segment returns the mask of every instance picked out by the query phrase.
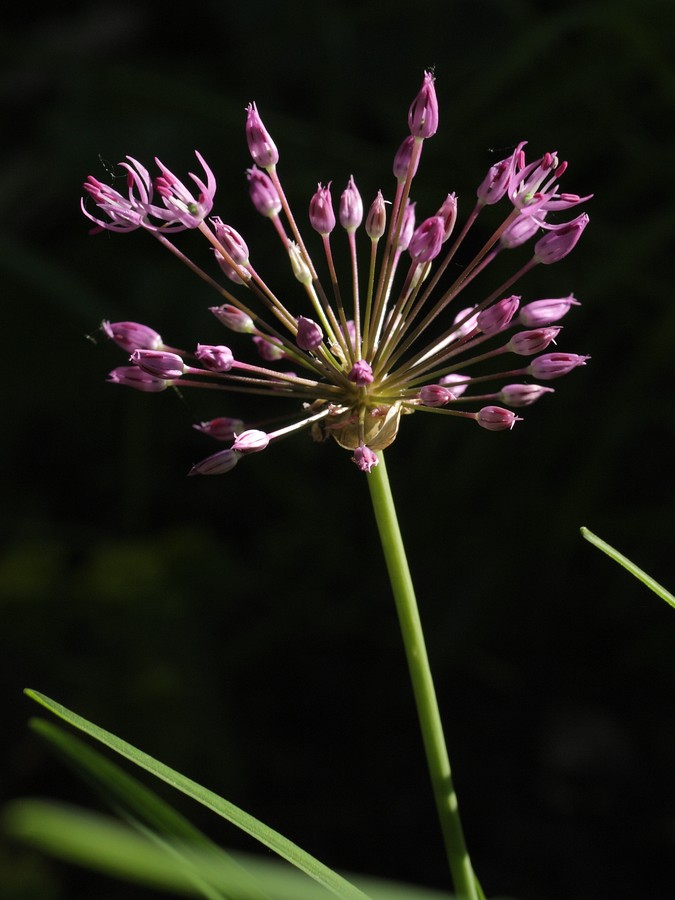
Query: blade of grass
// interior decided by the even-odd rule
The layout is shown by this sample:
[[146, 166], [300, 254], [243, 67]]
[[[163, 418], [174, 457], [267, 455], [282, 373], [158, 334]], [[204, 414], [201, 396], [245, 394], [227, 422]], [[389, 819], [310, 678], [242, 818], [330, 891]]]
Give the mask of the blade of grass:
[[[57, 858], [82, 865], [94, 870], [182, 896], [197, 896], [197, 890], [185, 871], [172, 855], [126, 825], [102, 815], [64, 804], [32, 799], [22, 799], [11, 802], [3, 811], [2, 823], [5, 831], [15, 838]], [[328, 895], [324, 889], [284, 863], [248, 854], [233, 853], [232, 857], [244, 868], [253, 872], [256, 879], [275, 900], [324, 900]], [[222, 856], [213, 854], [209, 848], [173, 842], [170, 847], [184, 856], [189, 853], [189, 861], [215, 886], [230, 893], [236, 891], [237, 900], [250, 900], [250, 882], [238, 882], [229, 867], [223, 865]], [[447, 893], [434, 890], [358, 876], [373, 900], [453, 900]]]
[[[163, 836], [206, 849], [215, 856], [221, 855], [223, 868], [240, 868], [231, 856], [212, 842], [188, 821], [152, 791], [83, 741], [53, 723], [34, 718], [29, 724], [32, 730], [49, 743], [77, 775], [85, 779], [113, 809], [135, 828], [142, 831], [150, 840], [161, 842]], [[255, 900], [269, 900], [269, 895], [263, 892], [253, 878], [241, 869], [236, 874], [237, 884], [249, 878], [249, 896]], [[192, 878], [202, 884], [201, 892], [211, 900], [220, 900], [224, 895], [211, 893], [198, 874], [194, 873]], [[166, 841], [162, 844], [168, 851], [171, 845]], [[188, 873], [193, 871], [186, 861]]]
[[626, 569], [633, 575], [673, 608], [675, 608], [675, 596], [672, 594], [626, 557], [614, 548], [585, 527], [581, 527], [580, 531], [584, 538]]
[[352, 900], [363, 900], [367, 896], [352, 884], [285, 837], [218, 795], [103, 729], [97, 726], [55, 701], [36, 691], [26, 690], [28, 696], [60, 718], [203, 805], [244, 831], [338, 896]]

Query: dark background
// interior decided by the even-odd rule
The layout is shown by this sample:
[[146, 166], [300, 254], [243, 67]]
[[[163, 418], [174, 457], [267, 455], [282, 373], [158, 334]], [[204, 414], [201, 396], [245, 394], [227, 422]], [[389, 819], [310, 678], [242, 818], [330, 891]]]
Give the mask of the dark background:
[[[20, 693], [27, 686], [39, 689], [246, 808], [334, 867], [444, 886], [447, 878], [395, 619], [363, 478], [336, 444], [316, 446], [301, 435], [245, 462], [224, 478], [185, 479], [189, 465], [216, 449], [190, 423], [220, 413], [256, 415], [246, 404], [139, 394], [104, 384], [105, 372], [125, 359], [112, 345], [88, 340], [103, 318], [147, 322], [177, 345], [224, 340], [207, 308], [216, 297], [143, 234], [90, 236], [77, 206], [81, 183], [89, 172], [100, 178], [127, 153], [149, 162], [155, 154], [178, 173], [192, 168], [195, 147], [211, 162], [219, 182], [215, 211], [245, 234], [257, 260], [277, 290], [290, 282], [272, 234], [248, 207], [243, 107], [254, 98], [281, 149], [280, 173], [301, 220], [316, 182], [334, 179], [338, 194], [352, 171], [366, 199], [391, 188], [390, 166], [424, 68], [436, 66], [441, 128], [426, 150], [414, 193], [427, 216], [455, 189], [465, 215], [487, 167], [525, 138], [533, 156], [554, 148], [571, 163], [564, 188], [594, 195], [590, 225], [573, 255], [518, 285], [526, 300], [574, 292], [584, 305], [568, 316], [560, 348], [593, 355], [589, 366], [570, 375], [512, 433], [494, 434], [440, 416], [406, 420], [387, 458], [422, 608], [470, 849], [487, 892], [531, 900], [592, 900], [672, 897], [675, 824], [672, 767], [675, 750], [675, 613], [578, 536], [586, 524], [673, 589], [674, 423], [670, 386], [675, 319], [672, 295], [674, 43], [675, 7], [667, 0], [584, 0], [578, 3], [499, 2], [222, 3], [198, 1], [176, 10], [146, 3], [84, 3], [3, 13], [0, 264], [4, 339], [0, 580], [0, 655], [3, 771], [7, 796], [38, 794], [97, 804], [24, 727], [34, 708]], [[154, 896], [5, 845], [0, 857], [3, 896], [15, 900]], [[219, 841], [251, 849], [232, 828], [167, 791], [167, 796]], [[180, 246], [204, 254], [194, 235]]]

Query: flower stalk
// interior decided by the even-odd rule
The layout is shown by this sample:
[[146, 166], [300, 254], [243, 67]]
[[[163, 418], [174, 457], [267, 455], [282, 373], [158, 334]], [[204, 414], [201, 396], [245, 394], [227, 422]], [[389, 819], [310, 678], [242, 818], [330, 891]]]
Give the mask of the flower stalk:
[[408, 564], [384, 459], [384, 452], [379, 452], [379, 464], [371, 468], [368, 483], [373, 508], [396, 606], [402, 636], [436, 805], [453, 882], [458, 896], [462, 900], [479, 900], [479, 895], [463, 832], [445, 739], [413, 584]]

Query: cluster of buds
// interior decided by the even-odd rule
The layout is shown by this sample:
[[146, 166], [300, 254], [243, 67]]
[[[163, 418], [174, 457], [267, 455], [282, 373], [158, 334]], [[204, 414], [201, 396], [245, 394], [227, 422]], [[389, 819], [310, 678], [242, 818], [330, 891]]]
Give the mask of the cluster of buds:
[[[219, 293], [221, 302], [210, 311], [240, 341], [251, 341], [260, 360], [247, 362], [225, 345], [199, 345], [192, 354], [167, 346], [155, 330], [134, 322], [103, 323], [104, 332], [130, 355], [130, 365], [118, 367], [109, 375], [110, 381], [153, 393], [176, 385], [274, 396], [297, 402], [288, 425], [270, 432], [248, 427], [240, 419], [220, 418], [195, 425], [198, 430], [229, 445], [193, 466], [191, 474], [220, 474], [233, 468], [239, 459], [303, 428], [319, 441], [330, 437], [350, 452], [359, 469], [368, 473], [397, 435], [402, 414], [425, 412], [472, 420], [487, 431], [509, 431], [520, 418], [517, 412], [553, 390], [547, 383], [584, 364], [588, 357], [551, 349], [561, 329], [558, 323], [577, 302], [572, 296], [525, 301], [511, 292], [515, 283], [536, 266], [553, 264], [571, 253], [589, 220], [584, 212], [562, 223], [550, 219], [590, 198], [560, 191], [559, 180], [568, 165], [551, 152], [528, 164], [522, 143], [506, 158], [492, 165], [477, 191], [473, 207], [459, 229], [457, 196], [449, 193], [434, 214], [417, 223], [410, 191], [426, 141], [436, 133], [439, 117], [434, 78], [428, 71], [408, 115], [409, 132], [393, 158], [395, 185], [390, 204], [379, 191], [367, 212], [352, 175], [334, 210], [330, 184], [319, 186], [309, 202], [309, 222], [322, 246], [324, 276], [314, 265], [276, 171], [280, 155], [254, 104], [247, 108], [245, 135], [254, 165], [247, 173], [251, 202], [275, 229], [304, 302], [302, 310], [272, 289], [254, 268], [245, 239], [219, 217], [211, 217], [216, 186], [212, 171], [197, 152], [205, 177], [189, 174], [196, 190], [185, 185], [157, 159], [160, 175], [153, 179], [143, 165], [129, 156], [124, 164], [128, 190], [123, 194], [89, 176], [83, 187], [98, 208], [93, 214], [83, 200], [82, 209], [98, 231], [146, 230]], [[492, 235], [452, 281], [448, 271], [481, 213], [500, 203], [506, 212]], [[173, 241], [174, 233], [187, 229], [199, 230], [211, 247], [224, 283], [186, 257]], [[530, 253], [498, 287], [476, 293], [486, 270], [496, 256], [531, 244]], [[349, 288], [339, 283], [333, 254], [338, 223], [343, 232], [351, 275]], [[367, 261], [360, 271], [356, 243], [360, 241]]]

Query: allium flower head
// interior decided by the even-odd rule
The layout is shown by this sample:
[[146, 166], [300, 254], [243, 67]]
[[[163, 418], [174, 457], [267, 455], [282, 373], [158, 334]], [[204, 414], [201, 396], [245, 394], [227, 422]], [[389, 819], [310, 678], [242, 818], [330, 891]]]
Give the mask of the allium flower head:
[[[177, 386], [230, 393], [236, 401], [252, 393], [280, 400], [288, 417], [284, 426], [263, 430], [255, 411], [223, 410], [223, 415], [193, 426], [204, 435], [232, 444], [197, 463], [190, 474], [221, 474], [284, 437], [305, 428], [316, 441], [331, 439], [350, 452], [358, 470], [368, 473], [378, 463], [378, 453], [394, 442], [403, 415], [425, 412], [473, 421], [487, 431], [510, 431], [521, 419], [513, 410], [527, 407], [553, 390], [535, 383], [561, 377], [586, 362], [589, 357], [552, 349], [562, 329], [554, 324], [579, 302], [572, 296], [546, 300], [513, 293], [513, 286], [537, 266], [554, 264], [573, 250], [589, 220], [584, 212], [562, 223], [557, 216], [587, 199], [559, 189], [566, 167], [553, 152], [527, 163], [523, 141], [511, 155], [490, 166], [466, 215], [456, 194], [441, 184], [435, 206], [425, 211], [416, 229], [413, 185], [423, 152], [438, 127], [438, 101], [433, 77], [428, 71], [408, 113], [409, 132], [394, 155], [394, 182], [369, 201], [367, 215], [353, 176], [341, 196], [336, 217], [328, 185], [306, 196], [310, 224], [311, 254], [277, 172], [279, 153], [253, 102], [246, 110], [245, 134], [254, 166], [247, 171], [251, 202], [275, 230], [288, 264], [288, 278], [284, 285], [268, 285], [256, 267], [254, 246], [218, 216], [210, 217], [216, 190], [214, 174], [198, 153], [205, 177], [190, 174], [191, 188], [157, 160], [160, 175], [153, 179], [143, 164], [128, 156], [125, 162], [126, 191], [119, 191], [90, 176], [84, 184], [83, 210], [99, 231], [146, 230], [219, 293], [219, 305], [211, 307], [213, 328], [226, 327], [235, 343], [224, 345], [216, 332], [192, 354], [165, 345], [156, 330], [136, 322], [103, 323], [103, 332], [131, 355], [130, 365], [115, 368], [108, 380], [151, 393]], [[199, 262], [187, 258], [173, 241], [174, 232], [196, 229], [213, 252]], [[465, 254], [465, 239], [479, 217], [495, 216], [494, 231], [477, 253]], [[490, 283], [490, 264], [499, 253], [514, 261], [508, 275]]]

